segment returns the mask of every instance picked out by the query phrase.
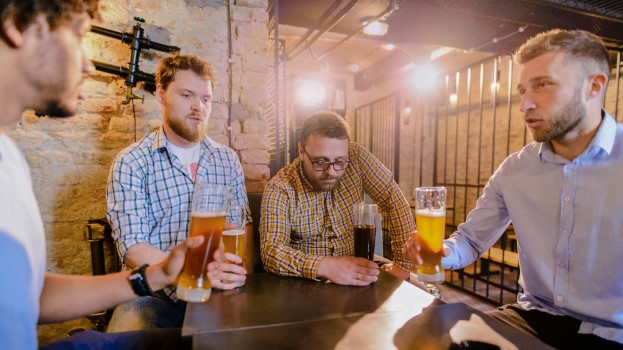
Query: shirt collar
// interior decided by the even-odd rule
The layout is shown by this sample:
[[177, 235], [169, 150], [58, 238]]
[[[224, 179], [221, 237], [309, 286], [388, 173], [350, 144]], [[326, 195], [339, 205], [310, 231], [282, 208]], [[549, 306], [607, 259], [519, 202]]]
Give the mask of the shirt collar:
[[[168, 142], [165, 134], [162, 125], [156, 132], [156, 134], [151, 146], [151, 151], [154, 152], [161, 149], [165, 149]], [[201, 150], [206, 153], [210, 156], [215, 152], [220, 145], [211, 139], [210, 137], [206, 136], [201, 143]]]
[[598, 131], [594, 138], [589, 146], [589, 149], [594, 148], [592, 147], [600, 148], [608, 154], [610, 154], [614, 146], [616, 130], [616, 121], [604, 110], [602, 110], [602, 122]]
[[151, 149], [152, 153], [160, 149], [166, 149], [166, 144], [167, 142], [162, 125], [157, 132], [154, 139], [152, 143]]
[[[581, 157], [585, 154], [590, 153], [596, 155], [601, 149], [609, 155], [614, 145], [616, 129], [616, 122], [606, 111], [602, 109], [602, 121], [597, 132], [588, 147], [580, 156]], [[558, 157], [553, 151], [550, 142], [540, 142], [539, 153], [538, 153], [541, 160], [545, 160], [552, 161]]]
[[303, 168], [303, 163], [300, 157], [298, 157], [294, 162], [294, 166], [296, 167], [299, 174], [301, 190], [306, 190], [310, 191], [315, 192], [312, 186], [307, 179], [304, 173]]

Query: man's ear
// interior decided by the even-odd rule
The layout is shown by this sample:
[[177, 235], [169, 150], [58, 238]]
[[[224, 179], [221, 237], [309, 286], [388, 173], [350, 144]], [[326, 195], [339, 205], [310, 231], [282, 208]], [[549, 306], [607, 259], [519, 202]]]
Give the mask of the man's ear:
[[2, 23], [3, 29], [3, 37], [9, 46], [14, 47], [12, 48], [17, 48], [21, 46], [23, 42], [23, 38], [22, 34], [16, 27], [12, 19], [7, 19]]
[[588, 90], [589, 97], [597, 97], [601, 96], [605, 89], [608, 81], [608, 77], [602, 73], [598, 73], [590, 76], [589, 81], [589, 92]]
[[156, 87], [155, 96], [159, 103], [163, 104], [164, 96], [165, 92], [161, 84], [158, 84]]
[[40, 38], [42, 38], [48, 35], [50, 31], [50, 26], [45, 16], [41, 14], [35, 18], [34, 23], [32, 23], [22, 32], [16, 27], [14, 22], [10, 19], [4, 20], [3, 27], [4, 32], [3, 35], [9, 45], [15, 48], [21, 47], [23, 44], [26, 36], [33, 34]]

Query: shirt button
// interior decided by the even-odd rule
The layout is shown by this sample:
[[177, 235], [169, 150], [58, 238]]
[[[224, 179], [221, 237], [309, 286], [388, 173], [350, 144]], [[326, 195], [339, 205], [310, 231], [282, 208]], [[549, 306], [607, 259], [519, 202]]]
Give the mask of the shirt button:
[[559, 297], [558, 295], [556, 299], [558, 299], [556, 300], [560, 302], [563, 301], [563, 297], [559, 295]]
[[567, 232], [569, 231], [565, 230], [563, 231], [562, 232], [563, 236], [565, 236], [569, 233]]
[[561, 262], [557, 265], [561, 268], [565, 268], [565, 263]]
[[570, 201], [570, 197], [569, 196], [565, 196], [564, 199], [565, 202], [569, 202]]

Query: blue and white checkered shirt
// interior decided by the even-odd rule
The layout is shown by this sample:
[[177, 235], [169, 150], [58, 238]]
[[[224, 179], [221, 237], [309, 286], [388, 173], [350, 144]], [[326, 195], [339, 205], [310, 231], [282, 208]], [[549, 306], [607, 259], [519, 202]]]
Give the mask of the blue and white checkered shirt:
[[[187, 237], [189, 219], [194, 183], [178, 158], [167, 148], [168, 142], [162, 128], [125, 149], [116, 157], [110, 170], [107, 189], [107, 217], [113, 229], [113, 237], [122, 261], [128, 249], [133, 245], [144, 242], [167, 252]], [[196, 182], [205, 182], [230, 186], [233, 190], [232, 205], [248, 205], [243, 172], [239, 159], [233, 150], [206, 137], [201, 143], [201, 152], [198, 165]]]

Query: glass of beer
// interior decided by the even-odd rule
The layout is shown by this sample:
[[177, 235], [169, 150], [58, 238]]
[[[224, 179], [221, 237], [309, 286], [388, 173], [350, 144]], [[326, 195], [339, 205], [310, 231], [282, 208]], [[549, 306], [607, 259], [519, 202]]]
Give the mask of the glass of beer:
[[420, 246], [420, 253], [423, 263], [417, 270], [417, 275], [420, 281], [431, 284], [441, 284], [444, 280], [444, 271], [441, 262], [444, 236], [445, 232], [446, 206], [446, 187], [417, 187], [415, 195], [417, 236], [417, 240]]
[[[229, 206], [229, 213], [226, 221], [234, 224], [234, 227], [223, 231], [222, 236], [222, 241], [224, 245], [225, 252], [234, 254], [244, 260], [245, 236], [246, 231], [245, 228], [247, 220], [246, 206], [242, 205]], [[244, 282], [239, 282], [239, 286], [244, 285]], [[233, 281], [224, 281], [224, 283], [230, 283]], [[225, 263], [232, 263], [228, 261], [225, 261]], [[243, 265], [241, 262], [239, 265]]]
[[204, 235], [204, 241], [201, 246], [187, 250], [185, 264], [178, 280], [177, 293], [178, 298], [190, 302], [204, 302], [209, 299], [211, 292], [211, 282], [207, 274], [207, 265], [214, 260], [214, 254], [219, 247], [222, 233], [232, 192], [231, 188], [227, 186], [204, 183], [196, 183], [194, 188], [188, 237]]
[[376, 204], [356, 203], [354, 205], [353, 218], [354, 234], [355, 256], [364, 258], [373, 261], [376, 232], [376, 223], [378, 215], [378, 207]]

